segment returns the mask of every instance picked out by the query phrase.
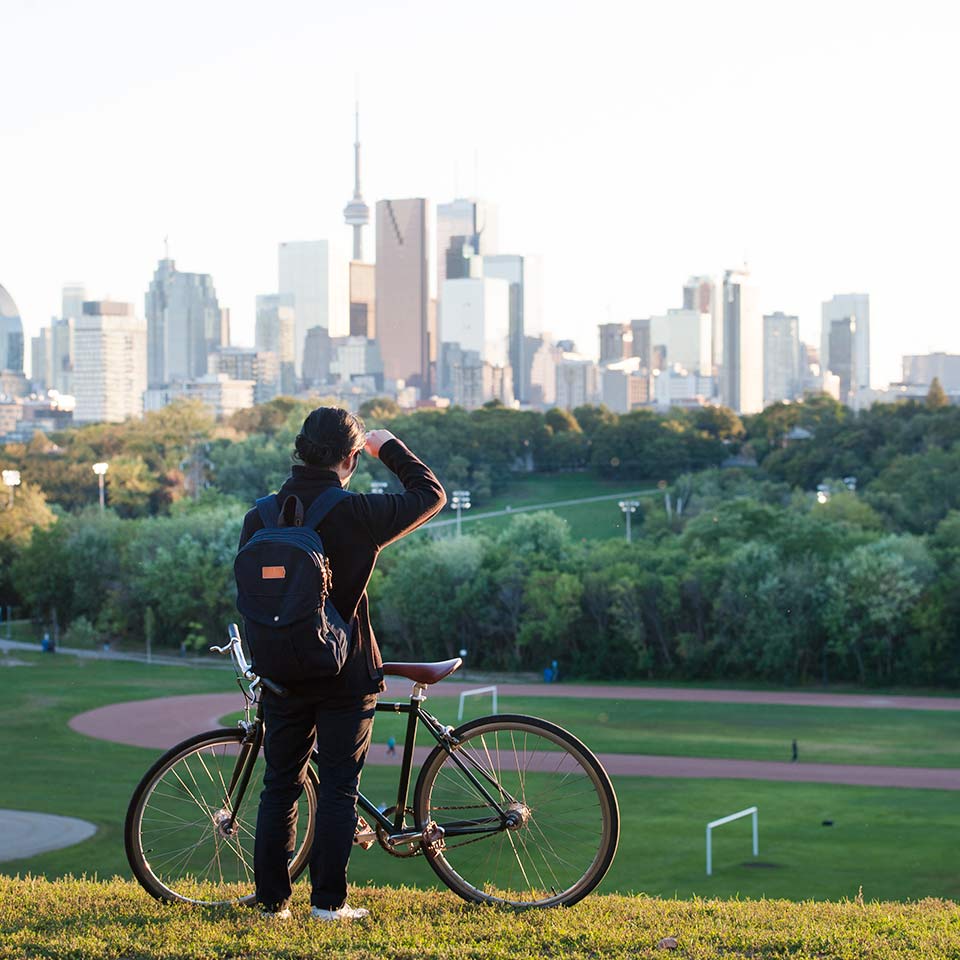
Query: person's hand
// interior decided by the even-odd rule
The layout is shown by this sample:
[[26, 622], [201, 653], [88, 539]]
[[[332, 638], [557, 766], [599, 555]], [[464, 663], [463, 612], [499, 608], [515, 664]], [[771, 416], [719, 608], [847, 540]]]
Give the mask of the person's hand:
[[379, 458], [379, 452], [384, 443], [392, 439], [396, 439], [390, 431], [385, 429], [379, 429], [367, 432], [366, 439], [365, 450], [372, 456]]

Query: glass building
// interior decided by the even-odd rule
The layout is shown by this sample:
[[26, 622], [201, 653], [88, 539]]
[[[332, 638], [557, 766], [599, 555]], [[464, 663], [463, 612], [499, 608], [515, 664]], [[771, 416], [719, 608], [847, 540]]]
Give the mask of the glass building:
[[23, 327], [17, 306], [5, 288], [0, 284], [0, 371], [23, 372], [24, 352], [24, 342]]

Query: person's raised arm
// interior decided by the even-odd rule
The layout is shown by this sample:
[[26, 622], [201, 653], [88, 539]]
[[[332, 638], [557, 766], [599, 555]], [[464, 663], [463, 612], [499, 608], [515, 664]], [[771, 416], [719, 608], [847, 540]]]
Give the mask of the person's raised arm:
[[384, 546], [417, 528], [437, 514], [446, 502], [445, 492], [433, 472], [388, 430], [374, 430], [367, 434], [365, 450], [370, 455], [379, 458], [388, 469], [395, 474], [404, 488], [404, 493], [363, 497], [359, 507], [371, 536], [378, 546]]

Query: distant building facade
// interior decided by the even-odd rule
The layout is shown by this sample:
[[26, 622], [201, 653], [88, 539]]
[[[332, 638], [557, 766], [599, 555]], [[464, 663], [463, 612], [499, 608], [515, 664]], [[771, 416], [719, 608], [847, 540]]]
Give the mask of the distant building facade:
[[145, 310], [148, 339], [148, 377], [151, 385], [158, 386], [179, 379], [192, 379], [206, 374], [208, 355], [222, 345], [222, 317], [211, 275], [177, 271], [174, 260], [164, 259], [159, 262], [145, 298]]
[[289, 295], [275, 294], [257, 295], [256, 303], [255, 346], [259, 352], [270, 353], [276, 357], [278, 368], [277, 392], [288, 395], [295, 393], [297, 387], [295, 365], [295, 313], [292, 299]]
[[[831, 371], [841, 379], [841, 393], [845, 392], [843, 384], [850, 377], [850, 387], [846, 391], [849, 396], [870, 386], [871, 369], [870, 358], [870, 310], [869, 295], [863, 293], [836, 294], [830, 300], [822, 303], [822, 315], [820, 353], [820, 363], [823, 371]], [[831, 352], [832, 337], [836, 337], [838, 356]], [[840, 366], [847, 373], [841, 373]], [[835, 331], [834, 324], [839, 324]], [[848, 344], [847, 335], [851, 338]]]
[[76, 320], [74, 336], [75, 359], [73, 380], [75, 401], [74, 420], [78, 422], [121, 422], [130, 417], [140, 417], [143, 412], [143, 396], [147, 386], [147, 354], [148, 330], [146, 321], [135, 316], [133, 304], [108, 301], [86, 301], [83, 305], [83, 314]]
[[0, 371], [7, 371], [22, 374], [24, 367], [24, 337], [22, 320], [15, 302], [3, 286], [0, 286]]
[[934, 353], [923, 355], [905, 355], [902, 360], [903, 383], [909, 385], [929, 386], [934, 378], [938, 379], [944, 390], [949, 393], [960, 393], [960, 354]]
[[747, 269], [725, 271], [723, 287], [723, 325], [724, 341], [721, 380], [721, 402], [738, 413], [755, 413], [763, 409], [763, 321], [759, 306], [758, 292]]
[[430, 275], [430, 244], [429, 203], [425, 198], [380, 200], [376, 205], [376, 247], [375, 302], [377, 335], [384, 367], [384, 377], [429, 392], [431, 365], [437, 354], [435, 313], [431, 316]]
[[803, 379], [799, 334], [799, 321], [797, 316], [778, 312], [763, 316], [764, 332], [763, 374], [764, 378], [764, 406], [780, 401], [795, 399], [803, 394]]

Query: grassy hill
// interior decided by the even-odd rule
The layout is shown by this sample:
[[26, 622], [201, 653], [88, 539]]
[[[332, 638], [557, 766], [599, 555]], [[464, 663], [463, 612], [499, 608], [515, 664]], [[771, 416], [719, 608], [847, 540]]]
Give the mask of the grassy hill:
[[367, 888], [354, 892], [353, 903], [370, 908], [372, 917], [352, 924], [319, 924], [308, 920], [303, 885], [299, 887], [292, 921], [266, 921], [247, 908], [215, 910], [157, 904], [130, 881], [0, 879], [0, 960], [35, 958], [79, 958], [86, 960], [157, 960], [334, 957], [346, 960], [458, 958], [473, 960], [539, 960], [546, 957], [635, 958], [671, 955], [657, 944], [665, 937], [676, 938], [675, 956], [703, 960], [772, 957], [903, 960], [922, 956], [928, 960], [956, 957], [960, 951], [960, 929], [955, 902], [930, 900], [908, 903], [865, 903], [857, 898], [839, 903], [736, 900], [663, 900], [645, 897], [595, 896], [567, 910], [519, 912], [468, 905], [448, 893], [395, 888]]

